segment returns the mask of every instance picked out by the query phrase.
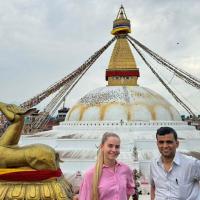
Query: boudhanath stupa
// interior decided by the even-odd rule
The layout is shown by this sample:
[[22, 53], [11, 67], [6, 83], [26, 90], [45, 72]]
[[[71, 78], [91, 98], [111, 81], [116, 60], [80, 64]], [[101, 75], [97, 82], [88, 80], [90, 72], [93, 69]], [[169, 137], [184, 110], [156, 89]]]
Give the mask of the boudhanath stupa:
[[63, 172], [73, 182], [76, 178], [77, 172], [84, 173], [84, 171], [94, 164], [100, 139], [105, 132], [115, 132], [121, 137], [121, 151], [119, 159], [129, 165], [132, 169], [136, 169], [141, 172], [141, 186], [147, 194], [149, 188], [145, 189], [145, 184], [148, 184], [150, 162], [155, 157], [159, 155], [156, 145], [156, 141], [155, 134], [157, 129], [162, 126], [169, 126], [174, 128], [177, 132], [179, 137], [180, 143], [179, 151], [187, 152], [190, 151], [200, 151], [200, 133], [193, 126], [189, 126], [186, 122], [182, 121], [179, 113], [176, 108], [172, 105], [158, 93], [150, 89], [138, 85], [138, 78], [141, 76], [133, 54], [129, 46], [126, 35], [131, 32], [130, 22], [127, 18], [123, 7], [121, 7], [116, 19], [114, 20], [112, 33], [116, 38], [116, 42], [108, 66], [105, 77], [107, 85], [89, 92], [85, 96], [81, 97], [78, 101], [69, 111], [64, 121], [49, 131], [42, 132], [32, 135], [24, 135], [21, 139], [21, 144], [25, 145], [37, 142], [47, 144], [54, 148], [59, 152], [60, 158], [63, 162], [60, 164]]

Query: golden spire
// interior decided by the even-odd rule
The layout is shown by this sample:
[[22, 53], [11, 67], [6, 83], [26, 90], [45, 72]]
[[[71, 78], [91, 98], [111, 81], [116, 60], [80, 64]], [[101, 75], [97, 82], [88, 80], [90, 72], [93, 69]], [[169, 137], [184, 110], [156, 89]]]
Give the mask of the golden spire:
[[127, 19], [125, 11], [123, 6], [121, 4], [121, 6], [118, 13], [116, 18], [113, 23], [113, 29], [111, 33], [114, 35], [116, 35], [120, 33], [130, 33], [131, 31], [130, 20]]
[[108, 68], [106, 71], [106, 80], [108, 81], [108, 85], [111, 86], [123, 86], [121, 85], [128, 86], [132, 86], [137, 85], [137, 80], [139, 76], [139, 70], [136, 66], [136, 63], [133, 55], [129, 46], [128, 42], [126, 38], [126, 35], [131, 32], [130, 24], [130, 20], [127, 19], [123, 6], [120, 7], [120, 8], [117, 16], [113, 23], [113, 29], [111, 33], [117, 37], [117, 40], [114, 48], [112, 54], [109, 64]]

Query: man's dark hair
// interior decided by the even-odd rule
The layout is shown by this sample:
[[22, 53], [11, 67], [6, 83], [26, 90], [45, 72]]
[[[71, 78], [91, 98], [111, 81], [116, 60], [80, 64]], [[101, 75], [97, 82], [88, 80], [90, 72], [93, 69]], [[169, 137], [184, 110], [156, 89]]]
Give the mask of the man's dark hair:
[[156, 135], [156, 139], [158, 135], [161, 136], [163, 136], [169, 134], [173, 134], [174, 137], [177, 142], [177, 134], [175, 130], [173, 128], [169, 127], [161, 127], [157, 130]]

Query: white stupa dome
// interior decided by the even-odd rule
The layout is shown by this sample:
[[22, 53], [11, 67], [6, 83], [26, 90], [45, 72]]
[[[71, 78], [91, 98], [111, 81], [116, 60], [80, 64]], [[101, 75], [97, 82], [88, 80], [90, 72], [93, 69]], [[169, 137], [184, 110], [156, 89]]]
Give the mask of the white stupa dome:
[[182, 121], [179, 113], [174, 106], [173, 106], [159, 94], [151, 90], [144, 87], [136, 86], [108, 86], [104, 87], [98, 88], [90, 92], [80, 99], [77, 104], [72, 107], [69, 111], [66, 117], [66, 121], [114, 121], [118, 120], [133, 121]]

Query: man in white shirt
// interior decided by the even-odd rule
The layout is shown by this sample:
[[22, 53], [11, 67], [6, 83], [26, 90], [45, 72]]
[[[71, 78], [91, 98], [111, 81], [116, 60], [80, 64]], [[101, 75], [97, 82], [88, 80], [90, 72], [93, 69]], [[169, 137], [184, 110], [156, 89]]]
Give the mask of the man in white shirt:
[[157, 130], [156, 136], [157, 140], [157, 145], [161, 155], [160, 158], [154, 160], [151, 164], [150, 171], [151, 193], [151, 200], [200, 200], [200, 187], [199, 183], [200, 179], [200, 161], [192, 157], [187, 156], [177, 152], [176, 151], [179, 145], [179, 142], [177, 138], [177, 134], [175, 130], [170, 127], [162, 127]]

